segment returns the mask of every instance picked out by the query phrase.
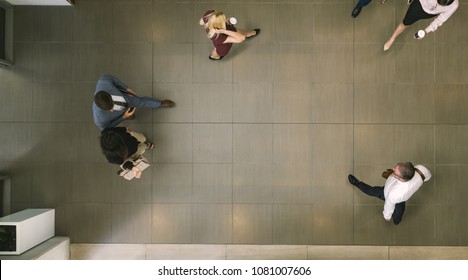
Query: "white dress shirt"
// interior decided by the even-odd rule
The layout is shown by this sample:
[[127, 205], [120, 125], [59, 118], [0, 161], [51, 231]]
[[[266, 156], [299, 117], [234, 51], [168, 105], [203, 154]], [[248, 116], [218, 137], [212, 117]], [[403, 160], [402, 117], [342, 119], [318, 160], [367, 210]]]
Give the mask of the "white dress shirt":
[[[423, 179], [416, 171], [415, 174], [411, 180], [404, 182], [400, 181], [394, 176], [389, 176], [385, 183], [384, 190], [385, 201], [383, 215], [386, 220], [390, 220], [395, 208], [395, 204], [403, 202], [408, 200], [420, 187], [423, 183]], [[414, 166], [423, 173], [425, 177], [425, 181], [427, 181], [431, 178], [431, 174], [429, 170], [425, 167], [421, 165]]]
[[445, 22], [457, 9], [459, 5], [459, 1], [455, 0], [451, 5], [445, 6], [439, 5], [436, 0], [419, 0], [424, 11], [429, 14], [438, 15], [425, 30], [426, 33], [433, 32]]

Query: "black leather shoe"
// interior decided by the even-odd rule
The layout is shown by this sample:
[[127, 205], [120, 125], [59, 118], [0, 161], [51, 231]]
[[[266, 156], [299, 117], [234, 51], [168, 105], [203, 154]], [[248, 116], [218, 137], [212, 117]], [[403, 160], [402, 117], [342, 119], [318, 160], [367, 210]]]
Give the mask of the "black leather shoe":
[[360, 182], [357, 178], [350, 174], [349, 173], [348, 178], [349, 182], [353, 185], [355, 186]]
[[362, 9], [362, 7], [359, 7], [357, 6], [353, 9], [352, 14], [352, 18], [356, 18], [360, 13]]

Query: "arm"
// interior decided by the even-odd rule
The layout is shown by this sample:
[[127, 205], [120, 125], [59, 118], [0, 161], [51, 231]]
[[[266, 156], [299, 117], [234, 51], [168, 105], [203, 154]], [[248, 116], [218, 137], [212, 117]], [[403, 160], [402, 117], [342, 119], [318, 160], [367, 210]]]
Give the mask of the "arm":
[[384, 219], [388, 221], [390, 221], [395, 208], [395, 203], [391, 202], [390, 199], [385, 199], [384, 209], [383, 214]]
[[458, 2], [455, 2], [450, 5], [448, 10], [445, 11], [440, 13], [430, 24], [425, 30], [426, 33], [433, 32], [438, 29], [438, 27], [442, 26], [443, 23], [451, 17], [453, 13], [457, 10], [458, 6]]
[[245, 39], [246, 37], [240, 33], [224, 29], [218, 29], [214, 32], [217, 34], [223, 34], [227, 35], [227, 37], [225, 41], [222, 43], [242, 43]]
[[129, 87], [124, 83], [117, 78], [109, 74], [108, 74], [104, 76], [108, 77], [107, 78], [111, 79], [113, 85], [117, 87], [119, 90], [123, 91], [127, 91]]
[[110, 121], [108, 123], [104, 124], [100, 124], [99, 128], [103, 129], [107, 127], [114, 127], [121, 123], [125, 119], [123, 115], [121, 116], [120, 117]]

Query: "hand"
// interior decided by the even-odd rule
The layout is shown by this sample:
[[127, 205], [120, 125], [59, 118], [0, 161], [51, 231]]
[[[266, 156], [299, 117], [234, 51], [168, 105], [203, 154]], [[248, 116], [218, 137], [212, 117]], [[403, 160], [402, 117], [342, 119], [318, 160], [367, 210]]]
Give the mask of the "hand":
[[417, 39], [421, 39], [425, 37], [425, 32], [424, 30], [420, 30], [414, 34], [414, 38]]
[[142, 171], [138, 168], [137, 167], [133, 167], [132, 170], [133, 170], [135, 174], [135, 178], [137, 178], [137, 179], [141, 178]]
[[132, 131], [129, 127], [125, 127], [127, 132], [132, 132]]
[[127, 119], [133, 116], [136, 110], [135, 111], [135, 107], [131, 107], [125, 111], [123, 115], [123, 118], [126, 119]]
[[129, 88], [127, 90], [127, 94], [131, 95], [136, 96], [136, 95], [133, 89]]

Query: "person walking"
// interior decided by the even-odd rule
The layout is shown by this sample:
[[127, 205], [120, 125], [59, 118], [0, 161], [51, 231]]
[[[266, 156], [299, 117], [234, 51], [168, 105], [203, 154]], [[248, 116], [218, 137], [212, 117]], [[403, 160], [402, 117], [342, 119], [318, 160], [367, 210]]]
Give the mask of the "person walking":
[[372, 187], [365, 183], [359, 180], [354, 176], [349, 173], [348, 178], [349, 182], [356, 187], [369, 196], [373, 196], [385, 201], [384, 205], [383, 216], [386, 221], [393, 220], [394, 225], [398, 225], [402, 220], [405, 209], [405, 202], [421, 187], [423, 183], [431, 179], [431, 174], [429, 170], [422, 165], [413, 166], [412, 162], [399, 162], [393, 169], [389, 169], [382, 174], [386, 181], [384, 186], [380, 186]]
[[212, 41], [214, 48], [208, 58], [211, 60], [219, 60], [228, 54], [231, 48], [234, 43], [242, 43], [245, 39], [249, 39], [255, 37], [260, 33], [260, 29], [256, 29], [249, 31], [238, 29], [233, 25], [238, 21], [234, 19], [229, 20], [223, 12], [213, 10], [209, 10], [204, 13], [199, 22], [200, 25], [204, 26], [208, 37]]
[[113, 127], [111, 128], [106, 128], [101, 131], [100, 142], [101, 149], [109, 163], [120, 165], [122, 170], [132, 170], [135, 174], [136, 179], [141, 177], [141, 170], [135, 166], [134, 162], [142, 156], [145, 151], [154, 149], [154, 144], [146, 141], [146, 137], [142, 134], [133, 131], [126, 127]]
[[[384, 52], [391, 48], [395, 40], [406, 28], [419, 20], [437, 17], [424, 29], [424, 34], [431, 32], [435, 32], [444, 22], [448, 20], [457, 9], [459, 5], [459, 0], [408, 0], [409, 7], [402, 23], [399, 24], [390, 38], [384, 45]], [[423, 35], [414, 36], [417, 39], [422, 39]]]
[[93, 109], [94, 124], [102, 130], [106, 128], [115, 127], [123, 121], [127, 119], [133, 119], [135, 116], [135, 107], [142, 107], [156, 108], [160, 107], [172, 107], [175, 105], [173, 101], [169, 100], [164, 100], [162, 101], [148, 97], [140, 97], [136, 95], [134, 91], [121, 81], [115, 77], [109, 74], [105, 74], [97, 82], [92, 109]]

